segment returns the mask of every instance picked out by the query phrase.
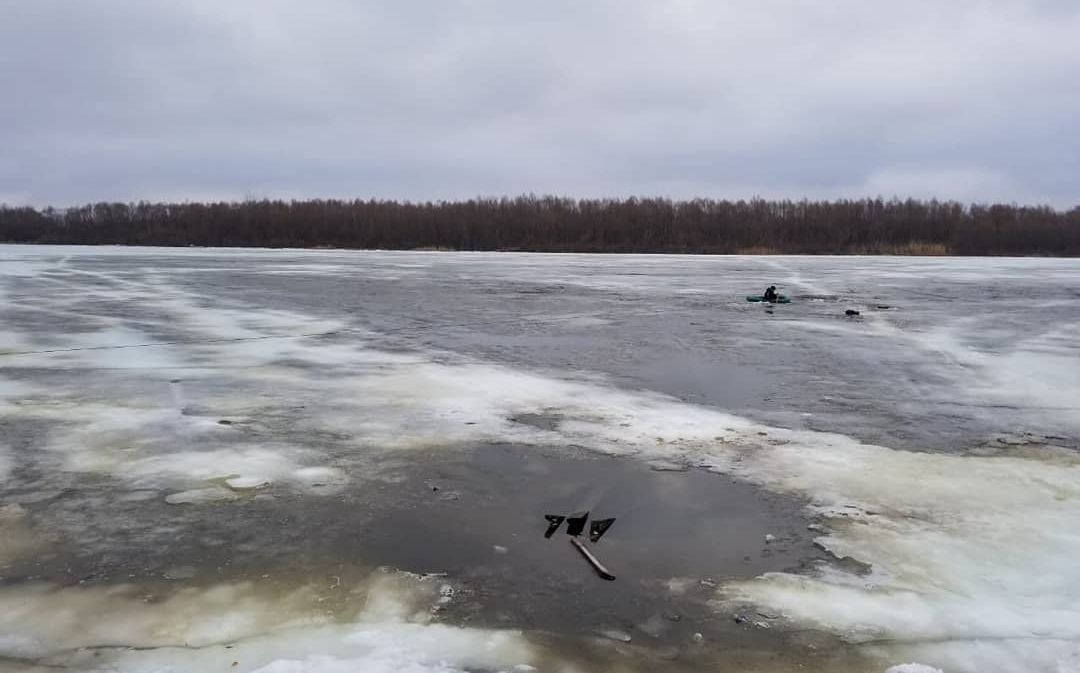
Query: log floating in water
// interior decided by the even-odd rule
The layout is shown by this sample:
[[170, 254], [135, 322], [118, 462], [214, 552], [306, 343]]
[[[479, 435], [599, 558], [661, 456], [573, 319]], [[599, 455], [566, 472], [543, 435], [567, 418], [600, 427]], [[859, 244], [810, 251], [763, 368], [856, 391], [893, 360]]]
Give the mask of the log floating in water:
[[590, 552], [578, 538], [572, 537], [570, 541], [586, 559], [589, 562], [600, 577], [606, 580], [611, 581], [616, 579], [614, 575]]

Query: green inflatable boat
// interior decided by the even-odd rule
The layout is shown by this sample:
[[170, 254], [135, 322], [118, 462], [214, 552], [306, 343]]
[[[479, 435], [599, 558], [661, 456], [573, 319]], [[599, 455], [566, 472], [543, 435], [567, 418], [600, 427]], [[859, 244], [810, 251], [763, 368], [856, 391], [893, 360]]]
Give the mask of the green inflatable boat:
[[[745, 297], [748, 302], [764, 302], [764, 295], [750, 295]], [[785, 304], [790, 303], [790, 298], [786, 295], [778, 294], [776, 303]]]

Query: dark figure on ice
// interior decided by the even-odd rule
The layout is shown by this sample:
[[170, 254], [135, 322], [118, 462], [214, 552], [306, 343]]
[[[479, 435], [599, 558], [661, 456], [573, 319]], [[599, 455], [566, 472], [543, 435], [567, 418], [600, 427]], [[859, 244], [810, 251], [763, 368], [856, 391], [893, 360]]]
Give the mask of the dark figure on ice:
[[778, 296], [775, 286], [771, 286], [763, 293], [763, 300], [767, 302], [774, 303], [778, 302]]

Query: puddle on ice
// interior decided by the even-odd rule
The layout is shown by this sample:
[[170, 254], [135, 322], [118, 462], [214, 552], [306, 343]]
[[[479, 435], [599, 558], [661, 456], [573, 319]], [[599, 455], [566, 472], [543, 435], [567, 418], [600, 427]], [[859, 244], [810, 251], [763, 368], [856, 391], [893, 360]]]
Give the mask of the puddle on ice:
[[[638, 461], [531, 447], [488, 445], [470, 449], [426, 451], [407, 458], [390, 455], [352, 490], [326, 498], [282, 491], [267, 499], [246, 497], [215, 485], [148, 501], [83, 490], [11, 512], [18, 520], [33, 519], [40, 530], [68, 529], [68, 536], [8, 564], [0, 590], [0, 609], [9, 606], [8, 656], [49, 662], [71, 649], [103, 646], [204, 648], [317, 623], [344, 633], [357, 619], [358, 600], [348, 587], [363, 586], [374, 567], [385, 566], [412, 572], [442, 591], [423, 615], [443, 625], [459, 625], [483, 632], [522, 631], [552, 656], [573, 661], [579, 651], [592, 652], [598, 664], [611, 654], [600, 633], [616, 630], [632, 633], [631, 660], [642, 666], [659, 654], [687, 665], [720, 648], [765, 649], [775, 644], [760, 627], [717, 616], [711, 602], [723, 581], [773, 570], [793, 570], [822, 555], [814, 548], [798, 502], [712, 473], [656, 470]], [[563, 532], [545, 540], [543, 514], [584, 507], [618, 520], [593, 549], [620, 574], [616, 583], [601, 582], [572, 548]], [[98, 611], [116, 616], [117, 626], [99, 618], [99, 630], [77, 623]], [[58, 606], [64, 606], [70, 625], [41, 626]], [[205, 618], [210, 626], [199, 631], [186, 620]], [[694, 633], [705, 634], [707, 646], [693, 642]], [[124, 632], [134, 621], [146, 632]], [[751, 612], [756, 623], [775, 619]], [[82, 512], [93, 499], [93, 514]], [[274, 484], [259, 492], [273, 494]]]
[[[718, 584], [732, 577], [749, 577], [772, 570], [793, 570], [823, 555], [816, 550], [797, 501], [769, 494], [742, 483], [708, 473], [655, 471], [637, 461], [516, 447], [491, 445], [453, 456], [442, 452], [423, 455], [416, 464], [386, 473], [390, 483], [369, 486], [382, 491], [375, 500], [394, 503], [394, 491], [415, 494], [399, 506], [381, 512], [364, 532], [357, 553], [378, 563], [420, 572], [447, 573], [461, 583], [464, 596], [448, 610], [449, 618], [492, 626], [512, 626], [571, 634], [590, 634], [598, 629], [624, 628], [655, 644], [674, 646], [688, 642], [695, 630], [730, 639], [735, 623], [730, 619], [716, 620], [709, 603]], [[575, 511], [591, 511], [593, 519], [616, 517], [615, 523], [591, 549], [618, 577], [617, 582], [601, 582], [571, 546], [564, 526], [546, 540], [544, 514], [568, 514]], [[765, 540], [771, 533], [778, 539], [771, 545]]]

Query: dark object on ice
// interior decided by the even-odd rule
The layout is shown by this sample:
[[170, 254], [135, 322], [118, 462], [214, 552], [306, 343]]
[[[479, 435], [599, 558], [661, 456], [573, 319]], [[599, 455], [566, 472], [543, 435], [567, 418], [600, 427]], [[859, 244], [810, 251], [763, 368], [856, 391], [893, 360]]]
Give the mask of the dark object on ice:
[[589, 540], [594, 543], [598, 541], [611, 526], [614, 522], [616, 518], [607, 518], [609, 519], [598, 520], [594, 520], [590, 523]]
[[589, 512], [587, 511], [573, 513], [567, 517], [567, 527], [566, 534], [573, 536], [577, 536], [582, 533], [589, 516]]
[[891, 308], [891, 306], [889, 305], [877, 305], [877, 309], [883, 310], [887, 310]]
[[852, 309], [848, 309], [845, 311], [845, 315], [850, 317], [859, 316], [860, 312], [857, 310]]
[[574, 536], [570, 541], [586, 559], [602, 579], [612, 581], [616, 579], [614, 575]]
[[545, 538], [549, 538], [554, 534], [566, 517], [558, 515], [552, 515], [545, 515], [545, 519], [549, 522], [549, 526], [545, 533]]
[[776, 287], [773, 285], [766, 289], [762, 296], [764, 301], [772, 303], [776, 303], [778, 300], [778, 295], [776, 291]]
[[735, 622], [740, 624], [745, 623], [749, 621], [747, 616], [741, 614], [737, 614], [733, 616]]
[[746, 296], [746, 301], [753, 303], [782, 304], [787, 304], [791, 302], [791, 300], [789, 296], [782, 294], [777, 294], [775, 300], [770, 301], [765, 299], [764, 295], [750, 295]]

